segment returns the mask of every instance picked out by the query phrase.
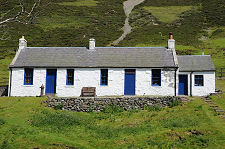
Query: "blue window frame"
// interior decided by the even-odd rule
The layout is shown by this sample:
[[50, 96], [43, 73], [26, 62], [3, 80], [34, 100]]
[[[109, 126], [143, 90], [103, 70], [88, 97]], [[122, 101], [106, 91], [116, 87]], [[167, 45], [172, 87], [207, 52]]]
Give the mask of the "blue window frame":
[[203, 75], [195, 75], [195, 86], [204, 86], [204, 80]]
[[33, 69], [31, 68], [25, 68], [24, 71], [24, 85], [33, 85]]
[[152, 69], [152, 86], [161, 86], [161, 69]]
[[67, 76], [66, 85], [74, 85], [74, 69], [67, 69]]
[[103, 86], [107, 86], [108, 84], [108, 69], [101, 69], [101, 77], [100, 84]]

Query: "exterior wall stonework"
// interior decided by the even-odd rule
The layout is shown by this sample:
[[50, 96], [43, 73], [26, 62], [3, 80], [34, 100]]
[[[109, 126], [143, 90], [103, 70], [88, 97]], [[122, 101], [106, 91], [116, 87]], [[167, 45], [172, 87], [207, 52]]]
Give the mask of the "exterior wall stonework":
[[[96, 95], [99, 96], [120, 95], [124, 95], [124, 90], [125, 68], [108, 68], [108, 85], [104, 86], [100, 85], [100, 73], [101, 68], [74, 68], [74, 85], [66, 85], [67, 68], [57, 68], [56, 92], [56, 96], [63, 97], [80, 96], [82, 87], [96, 87]], [[161, 74], [161, 86], [151, 86], [151, 72], [152, 72], [150, 68], [136, 68], [136, 76], [135, 91], [136, 95], [152, 95], [171, 96], [175, 95], [174, 91], [175, 87], [174, 83], [175, 79], [175, 70], [162, 69]], [[33, 85], [24, 85], [24, 68], [12, 68], [11, 83], [10, 92], [10, 96], [40, 96], [40, 88], [42, 84], [46, 87], [46, 68], [34, 68], [33, 77]], [[194, 72], [192, 78], [192, 96], [201, 96], [210, 94], [215, 92], [215, 72]], [[194, 74], [204, 74], [204, 86], [202, 87], [194, 86]], [[180, 72], [179, 74], [188, 74], [188, 80], [189, 86], [188, 93], [190, 96], [190, 72]], [[178, 91], [178, 72], [177, 75], [177, 84], [176, 86]]]
[[152, 73], [151, 69], [137, 69], [136, 72], [136, 94], [139, 95], [159, 95], [170, 96], [174, 96], [174, 73], [176, 72], [172, 71], [162, 70], [161, 73], [161, 86], [152, 86], [152, 81], [151, 79]]
[[144, 96], [140, 97], [136, 96], [126, 96], [122, 97], [96, 97], [98, 98], [90, 97], [85, 97], [57, 98], [51, 98], [44, 102], [46, 103], [48, 107], [57, 108], [55, 107], [60, 107], [64, 110], [67, 110], [80, 112], [99, 111], [103, 111], [106, 106], [109, 105], [116, 105], [123, 108], [125, 110], [129, 110], [134, 109], [138, 110], [140, 109], [142, 110], [147, 107], [156, 106], [164, 107], [169, 105], [171, 102], [176, 101], [180, 101], [181, 103], [181, 98], [179, 97], [163, 96], [165, 97], [152, 97]]
[[0, 96], [8, 96], [8, 85], [0, 85]]
[[[117, 95], [124, 95], [124, 89], [125, 69], [121, 68], [109, 68], [108, 71], [108, 85], [106, 86], [101, 86], [100, 83], [100, 69], [98, 68], [75, 68], [74, 77], [74, 84], [75, 85], [71, 86], [66, 85], [66, 68], [59, 68], [61, 69], [57, 69], [57, 85], [56, 90], [57, 96], [62, 97], [76, 96], [80, 96], [82, 87], [96, 87], [96, 95], [98, 96]], [[173, 96], [174, 94], [174, 71], [162, 71], [162, 81], [161, 86], [151, 86], [151, 69], [136, 69], [136, 81], [135, 85], [136, 95], [158, 95]]]
[[66, 68], [60, 68], [58, 69], [57, 70], [57, 85], [56, 90], [57, 96], [62, 97], [76, 96], [80, 96], [82, 87], [96, 87], [96, 94], [97, 96], [116, 95], [123, 95], [124, 93], [124, 74], [123, 69], [117, 68], [109, 69], [108, 72], [108, 85], [106, 86], [101, 86], [100, 83], [100, 69], [98, 68], [75, 68], [74, 71], [74, 85], [70, 86], [71, 85], [66, 85]]
[[13, 68], [12, 71], [11, 85], [10, 96], [40, 96], [40, 88], [42, 84], [45, 86], [46, 74], [46, 69], [44, 68], [35, 68], [33, 71], [33, 85], [24, 85], [24, 68]]
[[[192, 77], [190, 77], [191, 73], [192, 72], [179, 72], [179, 74], [184, 74], [188, 75], [188, 94], [190, 97], [191, 93], [192, 90], [192, 96], [205, 96], [210, 94], [211, 93], [215, 93], [215, 72], [194, 72], [192, 73]], [[195, 75], [203, 75], [204, 81], [204, 86], [195, 86]], [[191, 80], [190, 82], [190, 78], [192, 78], [192, 82]], [[191, 81], [192, 83], [192, 84], [190, 87]], [[179, 80], [178, 81], [179, 83]]]
[[[210, 94], [211, 93], [215, 93], [215, 72], [193, 72], [192, 83], [193, 81], [192, 88], [192, 95], [195, 96], [205, 96]], [[204, 81], [204, 86], [195, 86], [194, 83], [195, 79], [194, 81], [194, 75], [203, 75]]]

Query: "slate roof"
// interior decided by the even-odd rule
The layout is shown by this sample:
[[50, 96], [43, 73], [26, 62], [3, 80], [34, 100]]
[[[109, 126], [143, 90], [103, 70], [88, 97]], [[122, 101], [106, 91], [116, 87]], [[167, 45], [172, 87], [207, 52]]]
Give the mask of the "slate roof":
[[181, 55], [177, 56], [178, 59], [179, 71], [215, 71], [215, 68], [210, 55]]
[[98, 68], [105, 67], [111, 68], [115, 67], [126, 68], [132, 67], [134, 68], [147, 67], [178, 67], [175, 66], [172, 52], [166, 48], [162, 47], [120, 47], [98, 47], [94, 50], [89, 50], [85, 47], [28, 47], [21, 50], [21, 51], [11, 64], [10, 67], [84, 67], [91, 67], [95, 68], [100, 67]]

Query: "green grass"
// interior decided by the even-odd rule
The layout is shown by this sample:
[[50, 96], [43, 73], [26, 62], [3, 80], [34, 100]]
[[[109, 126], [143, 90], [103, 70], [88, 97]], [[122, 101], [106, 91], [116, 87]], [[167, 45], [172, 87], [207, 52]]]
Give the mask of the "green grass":
[[[134, 8], [130, 16], [130, 23], [133, 28], [131, 33], [117, 46], [167, 46], [168, 33], [173, 31], [176, 44], [177, 54], [200, 54], [204, 53], [212, 56], [213, 61], [216, 68], [225, 67], [224, 59], [225, 55], [225, 44], [224, 7], [223, 0], [206, 0], [202, 1], [198, 0], [153, 0], [149, 1], [145, 1]], [[54, 2], [46, 0], [41, 3], [39, 11], [41, 11], [40, 16], [34, 18], [32, 24], [25, 25], [15, 22], [8, 24], [8, 28], [9, 40], [0, 40], [0, 77], [8, 78], [8, 67], [15, 53], [11, 51], [18, 49], [18, 40], [23, 34], [28, 42], [28, 46], [40, 47], [51, 46], [65, 47], [78, 46], [88, 46], [88, 42], [89, 38], [96, 38], [96, 46], [106, 46], [121, 36], [123, 24], [125, 19], [125, 15], [123, 9], [122, 0], [78, 0], [74, 1], [56, 0]], [[1, 16], [13, 8], [19, 8], [17, 2], [13, 0], [8, 0], [0, 9]], [[25, 1], [26, 5], [32, 6], [33, 1]], [[203, 36], [207, 39], [201, 40]], [[155, 22], [159, 25], [154, 25]], [[169, 9], [174, 11], [167, 11]]]
[[219, 105], [219, 107], [225, 110], [225, 92], [224, 94], [225, 90], [225, 80], [216, 80], [216, 88], [222, 90], [223, 92], [223, 94], [220, 94], [212, 96], [211, 99], [212, 100]]
[[180, 14], [186, 11], [190, 10], [194, 10], [197, 8], [193, 6], [168, 6], [158, 7], [150, 6], [146, 6], [142, 8], [146, 10], [147, 10], [151, 13], [152, 13], [153, 16], [157, 18], [158, 21], [166, 23], [171, 23], [176, 20], [179, 19]]
[[218, 48], [225, 48], [225, 38], [219, 38], [215, 39], [212, 39], [208, 41], [208, 43], [211, 47]]
[[[68, 46], [87, 46], [89, 38], [95, 38], [97, 42], [97, 46], [103, 46], [107, 45], [118, 38], [122, 33], [122, 29], [125, 18], [125, 15], [123, 9], [122, 1], [120, 0], [108, 1], [110, 0], [82, 0], [74, 1], [56, 0], [53, 2], [49, 0], [41, 2], [39, 9], [37, 11], [41, 12], [38, 17], [33, 18], [32, 23], [26, 25], [15, 22], [8, 24], [10, 39], [4, 41], [0, 40], [0, 46], [18, 46], [18, 40], [21, 36], [23, 34], [27, 40], [29, 46]], [[0, 12], [4, 13], [5, 11], [10, 10], [18, 5], [15, 1], [9, 0], [9, 3], [4, 3], [4, 7], [0, 7]], [[31, 6], [34, 1], [25, 1], [26, 5]]]
[[97, 1], [93, 0], [77, 0], [79, 1], [70, 2], [66, 2], [58, 3], [58, 4], [66, 6], [86, 6], [90, 7], [97, 6]]
[[221, 3], [221, 0], [214, 0], [212, 1], [206, 0], [202, 2], [198, 0], [197, 1], [193, 0], [186, 1], [174, 0], [158, 0], [153, 0], [149, 1], [146, 1], [134, 8], [130, 16], [130, 23], [133, 28], [132, 33], [127, 36], [118, 46], [139, 46], [143, 47], [150, 46], [161, 46], [166, 47], [167, 45], [168, 35], [169, 31], [174, 33], [174, 38], [176, 41], [176, 50], [178, 55], [201, 55], [203, 51], [204, 54], [212, 56], [213, 61], [216, 68], [225, 67], [224, 59], [225, 55], [225, 40], [225, 34], [224, 19], [224, 4]]
[[[87, 113], [56, 110], [46, 107], [42, 102], [46, 100], [46, 98], [25, 97], [0, 97], [0, 148], [53, 148], [66, 148], [70, 147], [83, 148], [223, 148], [225, 144], [224, 140], [225, 138], [225, 121], [217, 116], [215, 114], [203, 100], [198, 98], [184, 105], [175, 102], [170, 106], [173, 108], [157, 108], [157, 107], [140, 111], [125, 111], [115, 106], [109, 106], [102, 112], [93, 112]], [[224, 80], [220, 81], [217, 81], [217, 87], [224, 88]], [[217, 103], [223, 108], [224, 103], [220, 102]]]
[[50, 17], [43, 17], [38, 20], [39, 22], [39, 26], [46, 31], [51, 30], [53, 30], [59, 28], [72, 28], [77, 29], [81, 27], [86, 27], [84, 26], [88, 25], [88, 20], [87, 18], [83, 18], [75, 16], [64, 16], [54, 15]]

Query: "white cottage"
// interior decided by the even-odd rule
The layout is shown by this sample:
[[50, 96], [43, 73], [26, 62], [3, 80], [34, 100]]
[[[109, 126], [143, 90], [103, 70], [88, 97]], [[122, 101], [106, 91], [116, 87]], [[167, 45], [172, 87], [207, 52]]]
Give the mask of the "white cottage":
[[27, 41], [22, 37], [19, 41], [19, 48], [17, 53], [10, 66], [9, 96], [40, 96], [41, 89], [40, 88], [43, 84], [45, 94], [54, 94], [61, 97], [76, 96], [80, 96], [83, 87], [96, 87], [96, 96], [121, 95], [149, 95], [172, 96], [182, 95], [199, 96], [207, 95], [215, 92], [215, 69], [210, 56], [206, 55], [196, 56], [177, 56], [175, 50], [175, 41], [171, 34], [168, 43], [168, 47], [95, 47], [95, 39], [90, 39], [89, 44], [89, 48], [83, 47], [27, 47]]

